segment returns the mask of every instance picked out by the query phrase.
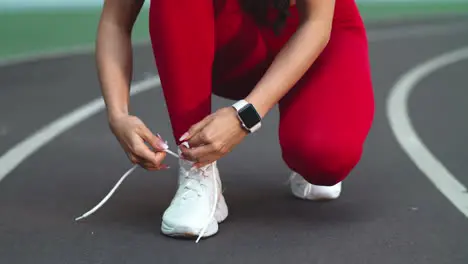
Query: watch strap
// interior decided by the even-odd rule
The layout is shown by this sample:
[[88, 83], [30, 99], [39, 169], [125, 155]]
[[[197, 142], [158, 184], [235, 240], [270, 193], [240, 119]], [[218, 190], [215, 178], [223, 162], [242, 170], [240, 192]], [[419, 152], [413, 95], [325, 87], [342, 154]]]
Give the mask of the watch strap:
[[[236, 102], [231, 106], [236, 109], [237, 113], [238, 112], [244, 108], [245, 106], [250, 105], [251, 105], [250, 103], [243, 99]], [[261, 119], [258, 123], [251, 128], [250, 129], [248, 128], [243, 124], [244, 129], [245, 128], [248, 129], [250, 133], [253, 133], [260, 129], [261, 125]], [[243, 123], [243, 120], [239, 117], [240, 121]]]
[[249, 104], [246, 100], [240, 100], [238, 101], [232, 105], [236, 110], [237, 111], [239, 111], [244, 107]]

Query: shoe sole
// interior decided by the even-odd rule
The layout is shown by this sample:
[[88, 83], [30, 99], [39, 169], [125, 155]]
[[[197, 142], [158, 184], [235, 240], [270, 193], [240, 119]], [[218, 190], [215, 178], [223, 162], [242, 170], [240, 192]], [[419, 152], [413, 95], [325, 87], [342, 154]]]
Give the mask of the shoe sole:
[[326, 194], [320, 195], [318, 195], [311, 197], [304, 196], [303, 194], [298, 192], [295, 190], [291, 189], [291, 192], [293, 196], [299, 199], [304, 200], [322, 202], [335, 200], [339, 198], [341, 194], [341, 192], [339, 192], [338, 194], [328, 195], [330, 194], [324, 195]]
[[[296, 188], [292, 186], [296, 185], [299, 181], [300, 186], [302, 184], [308, 184], [301, 176], [297, 174], [292, 174], [295, 175], [290, 177], [289, 185], [292, 195], [299, 199], [304, 200], [322, 202], [330, 201], [335, 200], [339, 198], [341, 194], [341, 185], [340, 185], [338, 190], [336, 189], [332, 190], [328, 190], [328, 192], [323, 191], [315, 194], [316, 195], [304, 195], [303, 192], [303, 188]], [[303, 180], [297, 180], [291, 179], [294, 177], [298, 177]]]
[[[202, 231], [198, 228], [184, 227], [185, 226], [172, 227], [163, 222], [161, 226], [161, 230], [164, 235], [177, 238], [182, 238], [193, 239], [198, 238], [198, 234]], [[208, 227], [204, 235], [203, 234], [203, 238], [207, 238], [212, 236], [216, 234], [218, 231], [218, 224], [216, 221], [212, 221]]]
[[[200, 232], [201, 232], [202, 228], [195, 228], [187, 226], [172, 226], [168, 224], [163, 221], [161, 225], [161, 230], [164, 235], [171, 237], [178, 238], [182, 238], [193, 239], [198, 238]], [[228, 210], [227, 205], [223, 196], [221, 196], [217, 205], [217, 208], [215, 212], [214, 219], [210, 223], [205, 233], [201, 238], [206, 238], [210, 237], [214, 235], [218, 232], [219, 228], [218, 224], [223, 222], [227, 218], [228, 214]]]

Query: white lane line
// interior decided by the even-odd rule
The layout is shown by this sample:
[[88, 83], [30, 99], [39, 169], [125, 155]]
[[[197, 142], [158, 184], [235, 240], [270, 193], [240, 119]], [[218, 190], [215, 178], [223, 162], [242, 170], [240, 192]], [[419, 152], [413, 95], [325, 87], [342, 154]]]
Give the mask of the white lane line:
[[[72, 127], [92, 116], [105, 108], [105, 104], [102, 98], [97, 98], [88, 103], [65, 115], [44, 127], [16, 145], [0, 157], [0, 181], [13, 170], [22, 162], [42, 147]], [[132, 86], [131, 93], [133, 95], [146, 91], [156, 86], [160, 85], [160, 81], [158, 77], [149, 78]]]
[[448, 198], [453, 204], [457, 208], [468, 218], [468, 193], [466, 187], [457, 180], [450, 172], [430, 151], [423, 143], [411, 123], [407, 109], [408, 99], [412, 91], [421, 80], [438, 70], [452, 64], [468, 59], [468, 46], [439, 56], [421, 64], [409, 71], [400, 78], [392, 88], [387, 103], [387, 115], [393, 132], [400, 145], [420, 170], [424, 173], [440, 192]]
[[404, 28], [393, 28], [371, 32], [368, 36], [374, 41], [381, 41], [413, 37], [420, 37], [440, 35], [447, 35], [462, 31], [466, 31], [468, 27], [468, 21], [463, 23], [456, 23], [448, 25], [412, 26], [408, 26]]
[[[446, 35], [465, 30], [468, 28], [468, 22], [458, 22], [456, 23], [450, 23], [442, 25], [428, 25], [406, 26], [398, 26], [395, 28], [391, 28], [376, 30], [369, 32], [369, 38], [373, 41], [379, 41], [415, 37], [437, 35]], [[88, 44], [86, 45], [81, 45], [69, 48], [66, 48], [43, 52], [17, 55], [6, 59], [0, 59], [0, 67], [12, 66], [25, 63], [29, 63], [41, 60], [63, 58], [94, 52], [94, 44]], [[139, 40], [134, 42], [133, 46], [143, 46], [151, 44], [149, 40]]]
[[[43, 146], [67, 130], [102, 110], [105, 106], [102, 98], [98, 98], [80, 107], [68, 114], [47, 125], [37, 132], [20, 142], [0, 157], [0, 181], [25, 160]], [[158, 75], [150, 79], [134, 85], [131, 91], [132, 95], [148, 90], [155, 86], [160, 85], [160, 81]], [[373, 42], [386, 40], [388, 40], [380, 37], [375, 38], [372, 36], [378, 33], [376, 32], [395, 32], [395, 29], [385, 29], [385, 30], [369, 32], [369, 41]], [[404, 33], [398, 34], [392, 33], [392, 39], [399, 38], [404, 38], [413, 34], [405, 28], [401, 30]], [[422, 27], [414, 27], [413, 30], [421, 30]], [[425, 33], [430, 35], [433, 31], [429, 31]], [[45, 55], [43, 59], [48, 58]]]

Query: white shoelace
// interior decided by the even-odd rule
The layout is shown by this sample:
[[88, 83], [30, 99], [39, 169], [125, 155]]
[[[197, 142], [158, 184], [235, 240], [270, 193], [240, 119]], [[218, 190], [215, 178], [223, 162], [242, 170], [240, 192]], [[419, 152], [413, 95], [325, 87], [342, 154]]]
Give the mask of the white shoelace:
[[[211, 166], [212, 181], [213, 180], [214, 195], [213, 206], [212, 206], [210, 214], [204, 226], [200, 232], [198, 237], [196, 241], [197, 244], [206, 232], [211, 222], [214, 218], [214, 214], [215, 214], [217, 208], [218, 198], [218, 188], [217, 183], [218, 185], [215, 175], [215, 166], [213, 163]], [[205, 174], [206, 171], [203, 171], [203, 176], [206, 177]]]
[[[94, 213], [98, 210], [106, 203], [119, 187], [122, 183], [139, 165], [135, 165], [127, 171], [119, 180], [107, 195], [94, 207], [90, 210], [79, 217], [75, 218], [75, 221], [78, 221], [88, 217]], [[215, 173], [215, 165], [211, 165], [212, 170], [214, 190], [214, 201], [211, 212], [209, 216], [196, 241], [197, 244], [205, 233], [207, 229], [213, 218], [217, 208], [218, 198], [218, 189], [216, 177], [214, 177]], [[165, 152], [179, 159], [181, 157], [174, 152], [166, 148]]]

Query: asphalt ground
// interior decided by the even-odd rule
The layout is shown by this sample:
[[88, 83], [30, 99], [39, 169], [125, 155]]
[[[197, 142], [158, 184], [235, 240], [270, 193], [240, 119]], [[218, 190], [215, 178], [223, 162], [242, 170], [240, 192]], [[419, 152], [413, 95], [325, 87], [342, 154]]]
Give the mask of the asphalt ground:
[[[0, 263], [237, 263], [426, 263], [468, 263], [468, 219], [413, 162], [398, 143], [388, 119], [387, 104], [389, 93], [399, 78], [417, 65], [449, 51], [468, 46], [468, 18], [416, 22], [368, 25], [376, 104], [376, 116], [361, 162], [344, 183], [342, 196], [337, 201], [322, 203], [302, 201], [293, 198], [286, 183], [289, 171], [281, 159], [277, 138], [277, 111], [268, 115], [260, 132], [248, 138], [219, 164], [230, 214], [226, 222], [221, 225], [219, 234], [198, 244], [193, 241], [168, 238], [160, 234], [160, 219], [174, 193], [177, 173], [175, 159], [167, 158], [172, 170], [154, 173], [137, 170], [103, 208], [90, 218], [78, 223], [73, 220], [96, 204], [131, 165], [108, 128], [104, 112], [100, 111], [53, 138], [8, 171], [3, 168], [3, 179], [0, 183]], [[43, 127], [100, 96], [92, 53], [72, 56], [22, 62], [0, 67], [0, 154], [0, 164], [8, 153], [22, 142]], [[468, 61], [462, 60], [439, 69], [416, 85], [408, 102], [409, 117], [423, 142], [460, 182], [468, 185], [467, 170], [468, 144], [465, 139], [468, 129], [466, 120], [468, 91], [466, 87]], [[152, 130], [169, 139], [170, 146], [174, 146], [160, 86], [132, 96], [133, 113], [142, 118]], [[157, 74], [148, 44], [135, 48], [135, 84]], [[214, 110], [232, 102], [213, 96]]]

